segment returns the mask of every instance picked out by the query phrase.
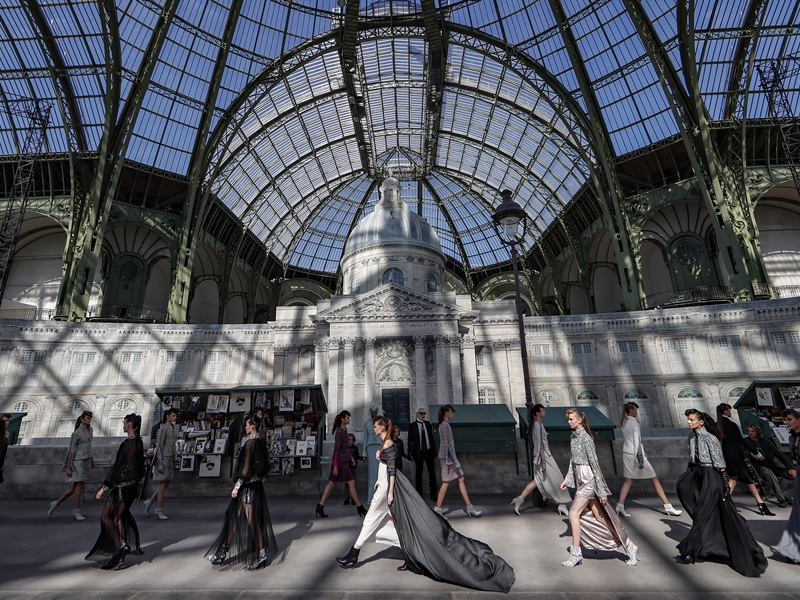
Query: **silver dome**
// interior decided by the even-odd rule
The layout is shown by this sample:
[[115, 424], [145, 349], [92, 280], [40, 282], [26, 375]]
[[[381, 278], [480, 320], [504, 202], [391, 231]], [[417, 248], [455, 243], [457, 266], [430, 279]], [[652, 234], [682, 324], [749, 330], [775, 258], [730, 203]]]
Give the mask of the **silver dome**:
[[432, 226], [420, 216], [410, 211], [408, 205], [401, 199], [399, 180], [389, 176], [381, 186], [381, 199], [376, 206], [374, 212], [361, 220], [351, 233], [344, 247], [343, 260], [355, 252], [371, 246], [388, 243], [401, 243], [427, 247], [441, 254], [441, 244]]

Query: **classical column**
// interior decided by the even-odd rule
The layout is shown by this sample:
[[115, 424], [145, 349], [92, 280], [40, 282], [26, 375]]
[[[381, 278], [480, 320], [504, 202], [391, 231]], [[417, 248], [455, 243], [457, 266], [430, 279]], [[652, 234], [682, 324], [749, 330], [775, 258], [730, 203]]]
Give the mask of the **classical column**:
[[265, 350], [264, 370], [263, 377], [265, 382], [273, 382], [270, 384], [274, 384], [274, 344], [268, 344]]
[[511, 385], [511, 377], [508, 352], [509, 341], [505, 340], [497, 340], [492, 342], [493, 350], [493, 364], [498, 382], [498, 387], [497, 391], [498, 397], [496, 401], [499, 403], [508, 403], [513, 405], [513, 391]]
[[365, 348], [364, 371], [364, 396], [365, 414], [369, 414], [369, 406], [373, 403], [376, 396], [375, 391], [375, 347], [376, 337], [366, 337], [364, 340]]
[[299, 346], [293, 345], [294, 346], [287, 347], [284, 362], [284, 373], [283, 384], [295, 385], [300, 382], [300, 353], [301, 349]]
[[463, 352], [464, 391], [464, 403], [471, 404], [478, 404], [478, 383], [477, 368], [475, 352], [475, 341], [473, 336], [466, 336], [461, 339], [461, 347]]
[[355, 370], [354, 352], [355, 338], [344, 338], [344, 353], [343, 386], [343, 407], [352, 411], [353, 398], [354, 392]]
[[339, 349], [340, 339], [336, 338], [331, 338], [328, 345], [329, 359], [328, 386], [327, 404], [329, 413], [338, 414], [343, 409], [339, 399], [338, 387], [339, 383]]
[[415, 394], [416, 408], [427, 408], [427, 396], [426, 391], [427, 377], [425, 359], [425, 336], [414, 336], [415, 354], [414, 360], [415, 372]]
[[463, 404], [464, 402], [461, 369], [460, 342], [460, 336], [450, 336], [450, 353], [451, 373], [453, 396], [453, 404]]
[[283, 385], [285, 382], [284, 368], [285, 370], [285, 360], [287, 348], [283, 346], [277, 346], [273, 346], [273, 385]]
[[325, 366], [327, 355], [327, 349], [328, 343], [324, 340], [318, 340], [315, 344], [315, 358], [314, 381], [315, 384], [320, 385], [325, 389]]
[[449, 336], [435, 335], [436, 358], [436, 362], [435, 366], [437, 378], [437, 400], [439, 404], [445, 404], [450, 402], [450, 396], [448, 386], [448, 379], [446, 353], [449, 345]]

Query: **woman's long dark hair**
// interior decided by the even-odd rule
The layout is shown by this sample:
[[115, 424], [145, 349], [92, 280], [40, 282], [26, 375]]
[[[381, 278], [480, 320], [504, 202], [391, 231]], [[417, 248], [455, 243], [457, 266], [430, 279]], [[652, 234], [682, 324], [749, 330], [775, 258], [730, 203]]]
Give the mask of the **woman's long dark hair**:
[[438, 424], [441, 424], [444, 420], [444, 415], [449, 411], [456, 412], [454, 406], [447, 404], [440, 407], [438, 411]]
[[624, 403], [621, 418], [621, 424], [624, 428], [624, 424], [629, 414], [634, 408], [638, 409], [639, 405], [635, 402], [630, 402]]
[[724, 429], [722, 425], [723, 423], [724, 412], [728, 410], [732, 410], [732, 406], [726, 403], [719, 403], [716, 408], [716, 422], [715, 426], [718, 432], [717, 436], [720, 440], [724, 440]]
[[350, 412], [346, 410], [343, 410], [335, 417], [332, 430], [331, 432], [335, 434], [338, 428], [340, 427], [342, 419], [346, 416], [351, 416]]
[[529, 420], [527, 434], [529, 437], [532, 436], [535, 419], [535, 415], [541, 411], [543, 411], [545, 407], [541, 404], [535, 404], [531, 410], [529, 416], [528, 414]]
[[698, 418], [703, 421], [703, 427], [720, 440], [722, 440], [723, 436], [721, 432], [721, 428], [719, 426], [710, 415], [706, 413], [693, 408], [685, 410], [685, 416], [698, 415]]
[[140, 416], [135, 413], [131, 413], [124, 417], [124, 422], [131, 422], [134, 426], [134, 432], [136, 436], [140, 435], [141, 424], [142, 420], [141, 416]]
[[77, 418], [74, 429], [78, 429], [81, 425], [81, 420], [86, 416], [93, 417], [93, 415], [92, 411], [83, 411], [81, 415]]
[[254, 415], [251, 415], [246, 419], [245, 424], [249, 423], [253, 425], [257, 430], [259, 429], [261, 425], [263, 420], [257, 416], [253, 414]]
[[167, 423], [167, 419], [170, 414], [178, 414], [177, 410], [173, 408], [168, 408], [164, 413], [163, 418], [161, 424], [166, 424]]

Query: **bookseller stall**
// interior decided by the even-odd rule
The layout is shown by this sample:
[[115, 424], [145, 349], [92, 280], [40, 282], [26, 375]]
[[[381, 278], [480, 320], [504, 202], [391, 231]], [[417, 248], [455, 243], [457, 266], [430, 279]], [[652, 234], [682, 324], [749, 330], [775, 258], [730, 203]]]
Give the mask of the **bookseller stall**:
[[773, 439], [781, 448], [785, 452], [789, 452], [790, 437], [788, 428], [785, 424], [782, 414], [783, 410], [789, 408], [800, 410], [800, 380], [758, 380], [751, 383], [745, 390], [733, 406], [736, 410], [744, 433], [748, 425], [753, 424], [761, 429], [765, 437]]
[[[194, 389], [156, 389], [159, 400], [158, 421], [165, 410], [173, 407], [179, 414], [180, 435], [175, 448], [175, 469], [205, 478], [218, 477], [226, 471], [229, 476], [239, 449], [245, 418], [257, 408], [262, 409], [264, 416], [263, 434], [270, 459], [270, 476], [291, 476], [298, 470], [313, 470], [319, 467], [319, 447], [323, 437], [327, 408], [320, 385], [292, 386], [241, 386], [232, 388]], [[232, 457], [226, 461], [228, 468], [222, 469], [223, 457]]]

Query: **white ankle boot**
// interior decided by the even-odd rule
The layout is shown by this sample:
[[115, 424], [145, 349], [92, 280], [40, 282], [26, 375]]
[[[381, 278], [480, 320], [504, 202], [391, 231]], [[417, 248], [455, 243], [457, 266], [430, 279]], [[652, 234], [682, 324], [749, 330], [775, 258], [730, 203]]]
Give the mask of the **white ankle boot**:
[[635, 566], [637, 563], [637, 557], [638, 547], [629, 539], [625, 547], [626, 552], [628, 556], [628, 560], [625, 562], [630, 566]]
[[558, 513], [563, 516], [565, 517], [569, 517], [569, 510], [565, 504], [559, 504], [558, 507]]
[[54, 501], [49, 504], [48, 512], [47, 510], [48, 519], [50, 519], [51, 518], [53, 513], [58, 506], [58, 501]]
[[148, 499], [143, 502], [143, 510], [145, 517], [149, 517], [150, 513], [151, 501]]
[[616, 506], [616, 512], [618, 515], [626, 517], [630, 517], [631, 515], [625, 511], [625, 509], [624, 504], [620, 503], [619, 502]]
[[161, 508], [156, 508], [155, 513], [156, 517], [160, 520], [167, 520], [168, 518], [163, 512]]
[[434, 512], [435, 512], [441, 516], [446, 520], [448, 520], [446, 516], [444, 514], [447, 509], [448, 508], [442, 507], [434, 507]]
[[469, 517], [480, 517], [481, 513], [483, 512], [476, 509], [475, 509], [473, 505], [470, 505], [466, 506], [466, 511]]
[[82, 521], [86, 518], [81, 514], [81, 510], [79, 509], [74, 509], [73, 512], [73, 516], [74, 520], [78, 521]]
[[580, 547], [574, 547], [570, 546], [569, 548], [570, 558], [562, 562], [562, 566], [569, 567], [574, 567], [580, 564], [583, 560], [582, 551]]
[[520, 507], [524, 504], [524, 499], [520, 496], [516, 496], [518, 497], [513, 498], [511, 502], [512, 505], [514, 505], [514, 510], [518, 516], [519, 514], [520, 516]]
[[681, 515], [683, 511], [674, 508], [672, 504], [664, 504], [664, 511], [667, 515], [674, 516], [679, 516]]

